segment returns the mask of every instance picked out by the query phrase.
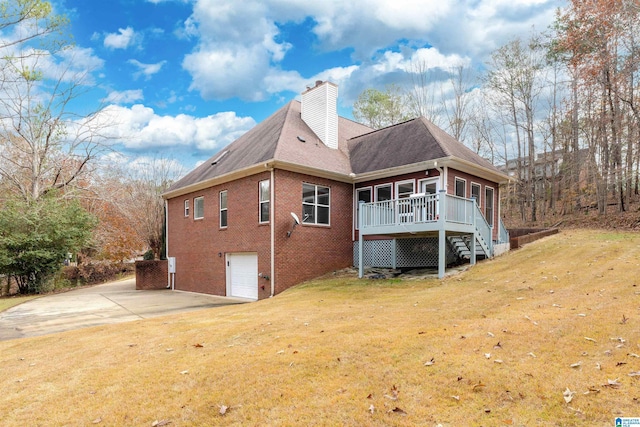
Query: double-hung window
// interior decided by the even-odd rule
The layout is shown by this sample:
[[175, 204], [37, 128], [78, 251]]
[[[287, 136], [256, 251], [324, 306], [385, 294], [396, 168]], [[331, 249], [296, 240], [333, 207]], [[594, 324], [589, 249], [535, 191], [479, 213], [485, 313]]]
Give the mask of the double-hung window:
[[471, 197], [476, 200], [475, 201], [478, 207], [482, 206], [481, 205], [481, 201], [480, 198], [481, 188], [480, 184], [475, 183], [471, 183]]
[[303, 183], [302, 205], [303, 211], [303, 218], [302, 222], [308, 224], [316, 224], [329, 225], [330, 209], [330, 188], [325, 186]]
[[383, 184], [385, 185], [380, 185], [375, 187], [375, 201], [378, 202], [390, 200], [392, 199], [392, 185], [390, 184]]
[[220, 227], [222, 228], [226, 228], [228, 224], [228, 220], [227, 197], [227, 190], [225, 190], [220, 192], [219, 198], [220, 214]]
[[485, 187], [485, 217], [489, 225], [493, 228], [494, 220], [494, 189], [490, 187]]
[[270, 180], [265, 180], [260, 182], [259, 187], [259, 222], [264, 223], [269, 222], [270, 208]]
[[455, 178], [455, 195], [459, 197], [466, 197], [466, 180], [459, 178]]
[[203, 196], [194, 198], [194, 219], [200, 219], [204, 218], [204, 197]]
[[190, 206], [189, 203], [189, 199], [185, 199], [187, 200], [184, 200], [184, 215], [185, 217], [189, 217], [189, 210]]

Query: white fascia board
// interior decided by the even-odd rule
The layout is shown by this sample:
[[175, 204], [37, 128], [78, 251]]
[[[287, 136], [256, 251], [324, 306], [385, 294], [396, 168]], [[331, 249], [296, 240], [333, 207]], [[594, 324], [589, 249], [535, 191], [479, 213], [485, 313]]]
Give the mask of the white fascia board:
[[406, 174], [423, 171], [436, 167], [436, 161], [438, 166], [442, 166], [444, 165], [443, 161], [448, 158], [443, 158], [441, 159], [436, 159], [408, 165], [404, 165], [391, 168], [358, 174], [353, 178], [353, 182], [357, 183], [386, 178]]
[[170, 199], [218, 185], [267, 171], [271, 168], [276, 169], [280, 169], [307, 175], [315, 176], [341, 182], [352, 183], [353, 181], [352, 177], [343, 173], [333, 172], [322, 169], [314, 168], [292, 163], [273, 160], [268, 161], [257, 164], [216, 177], [186, 186], [173, 191], [162, 193], [163, 199]]
[[205, 180], [171, 191], [166, 192], [161, 195], [166, 200], [181, 196], [190, 193], [198, 191], [217, 185], [232, 181], [266, 171], [268, 171], [274, 161], [267, 161], [257, 164], [225, 174]]
[[495, 171], [472, 162], [457, 158], [451, 157], [444, 164], [450, 168], [451, 168], [477, 176], [500, 184], [512, 181], [514, 179], [503, 173]]

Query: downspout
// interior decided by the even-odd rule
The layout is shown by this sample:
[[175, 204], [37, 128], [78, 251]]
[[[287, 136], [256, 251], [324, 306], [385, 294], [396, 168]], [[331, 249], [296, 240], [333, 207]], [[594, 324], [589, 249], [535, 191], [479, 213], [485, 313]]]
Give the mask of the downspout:
[[[165, 199], [164, 203], [165, 215], [165, 253], [168, 260], [169, 257], [169, 232], [168, 209], [168, 200]], [[166, 289], [170, 288], [174, 291], [174, 287], [171, 280], [171, 275], [168, 268], [167, 284]]]
[[270, 167], [270, 214], [269, 212], [270, 218], [270, 280], [271, 288], [270, 297], [273, 297], [275, 293], [275, 224], [275, 215], [274, 217], [275, 209], [274, 203], [275, 199], [275, 179], [274, 169]]
[[437, 162], [436, 160], [434, 163], [434, 168], [439, 171], [440, 185], [440, 189], [444, 189], [446, 194], [446, 180], [444, 175], [445, 173], [442, 167], [438, 167]]

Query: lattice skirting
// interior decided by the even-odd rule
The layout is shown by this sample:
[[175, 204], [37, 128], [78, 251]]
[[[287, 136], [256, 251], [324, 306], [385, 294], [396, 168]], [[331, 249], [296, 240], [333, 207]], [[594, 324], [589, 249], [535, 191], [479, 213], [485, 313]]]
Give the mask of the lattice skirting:
[[[426, 268], [428, 267], [437, 268], [438, 264], [438, 237], [425, 237], [423, 238], [412, 238], [381, 240], [365, 240], [363, 243], [363, 264], [368, 267], [393, 268], [393, 254], [395, 251], [396, 259], [395, 268]], [[447, 264], [456, 262], [457, 258], [447, 242], [446, 245], [446, 260]], [[358, 250], [358, 243], [356, 240], [353, 251], [354, 255], [353, 260], [354, 266], [358, 266], [359, 259]]]

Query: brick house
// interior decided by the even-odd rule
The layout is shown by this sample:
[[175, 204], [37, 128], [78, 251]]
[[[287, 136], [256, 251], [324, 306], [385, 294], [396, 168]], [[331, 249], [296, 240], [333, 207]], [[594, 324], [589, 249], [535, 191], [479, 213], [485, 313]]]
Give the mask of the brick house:
[[181, 290], [257, 299], [269, 297], [305, 280], [352, 265], [403, 267], [437, 267], [441, 277], [447, 265], [466, 258], [473, 263], [479, 256], [493, 256], [494, 243], [500, 241], [499, 184], [509, 179], [485, 160], [425, 119], [420, 118], [376, 131], [337, 115], [338, 87], [331, 82], [316, 82], [315, 86], [302, 93], [302, 100], [290, 102], [174, 184], [164, 195], [167, 208], [167, 254], [175, 259], [174, 287]]

